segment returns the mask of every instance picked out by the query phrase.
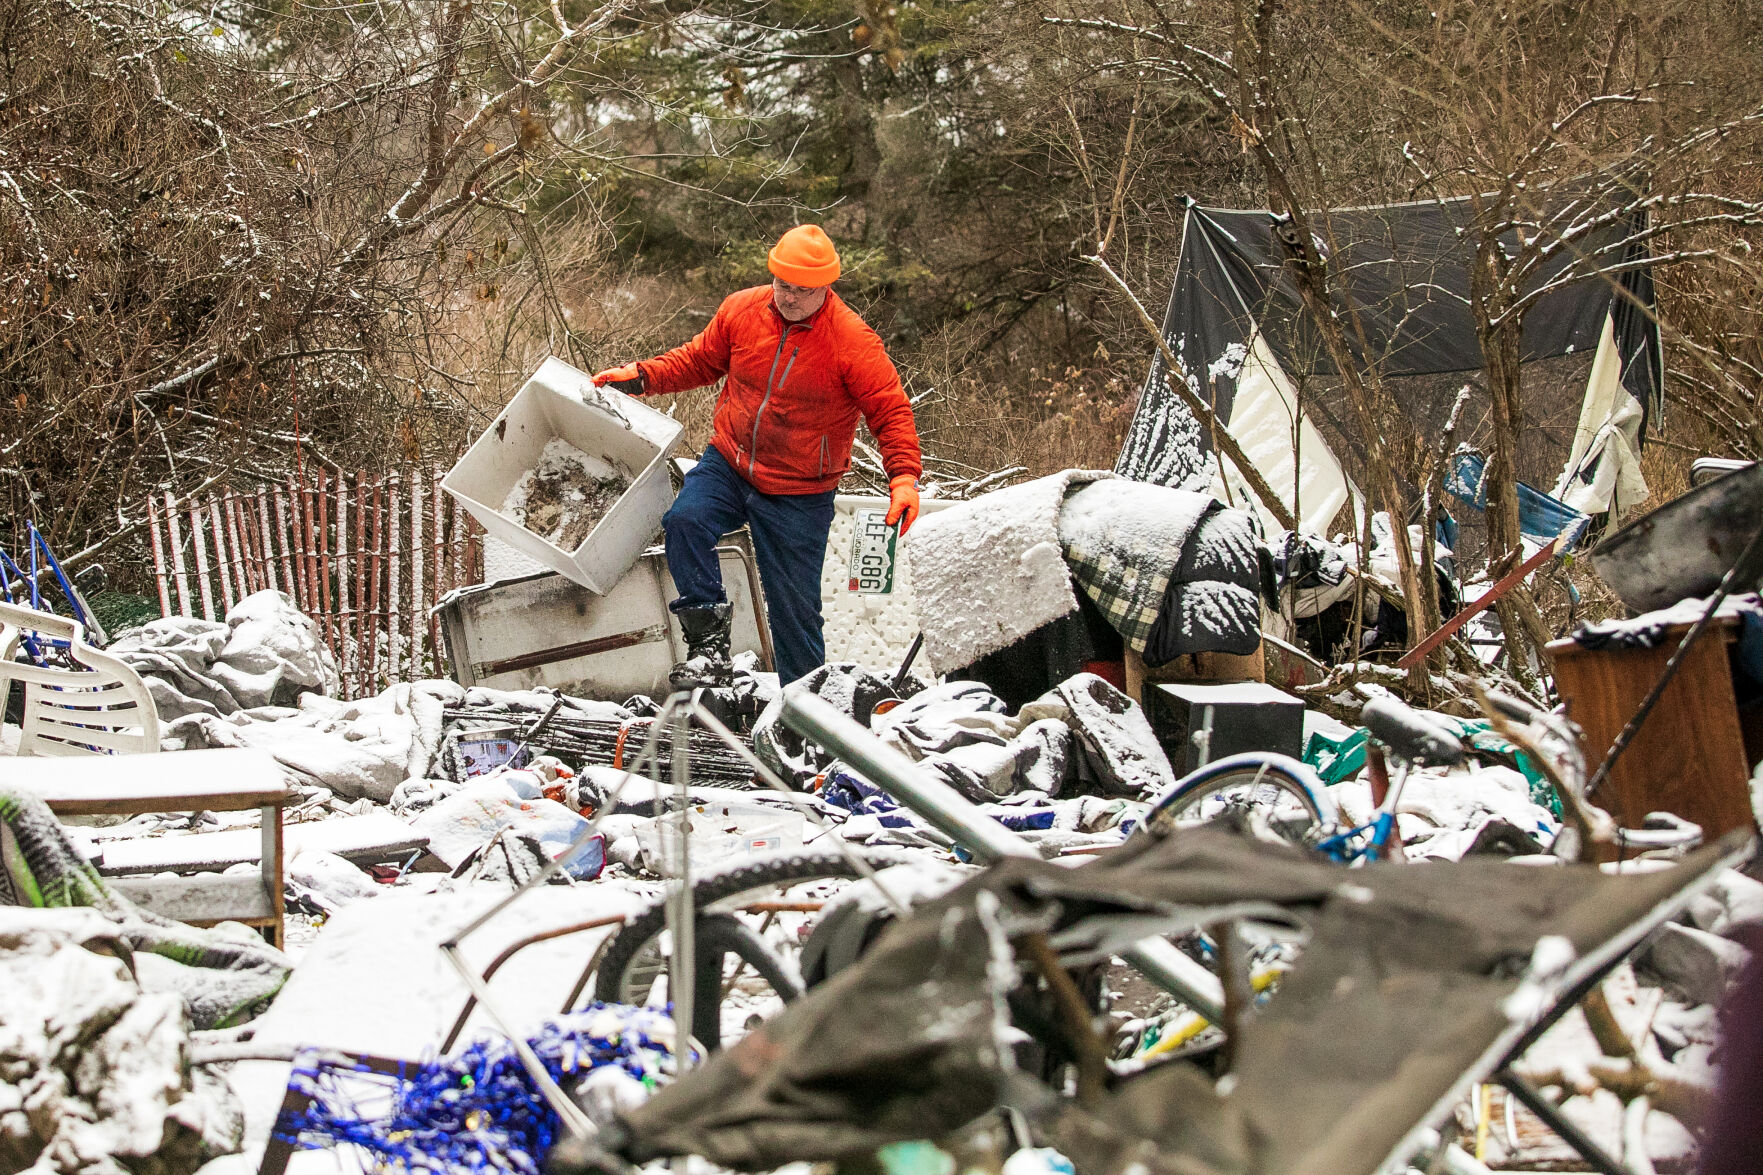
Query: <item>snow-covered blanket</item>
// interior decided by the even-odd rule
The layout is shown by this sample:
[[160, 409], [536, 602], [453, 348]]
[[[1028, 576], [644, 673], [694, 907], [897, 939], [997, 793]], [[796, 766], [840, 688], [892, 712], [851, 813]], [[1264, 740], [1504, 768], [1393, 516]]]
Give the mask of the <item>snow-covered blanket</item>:
[[1206, 652], [1251, 653], [1260, 642], [1257, 556], [1252, 522], [1246, 513], [1229, 510], [1208, 495], [1126, 480], [1108, 480], [1076, 488], [1067, 497], [1059, 519], [1059, 541], [1074, 578], [1131, 648], [1154, 667], [1183, 654]]
[[1174, 774], [1142, 710], [1133, 700], [1093, 674], [1078, 674], [1011, 716], [1001, 700], [981, 683], [958, 681], [927, 689], [872, 720], [877, 736], [936, 774], [969, 799], [980, 803], [1028, 791], [1057, 796], [1071, 781], [1082, 781], [1111, 796], [1151, 797], [1174, 783]]
[[1041, 627], [1074, 612], [1079, 607], [1060, 548], [1059, 515], [1067, 491], [1071, 486], [1113, 478], [1109, 472], [1071, 470], [996, 491], [923, 517], [906, 538], [925, 658], [935, 674], [947, 673], [1007, 647]]
[[129, 1170], [185, 1175], [217, 1156], [239, 1150], [244, 1122], [237, 1100], [223, 1081], [189, 1065], [190, 1021], [177, 994], [144, 990], [130, 968], [128, 942], [116, 934], [116, 925], [94, 909], [0, 909], [0, 1041], [0, 1169], [44, 1175], [83, 1172], [106, 1175]]
[[273, 755], [295, 785], [322, 786], [343, 797], [388, 802], [397, 786], [408, 778], [428, 776], [440, 746], [444, 707], [464, 697], [460, 687], [444, 680], [397, 684], [373, 697], [348, 702], [311, 693], [300, 695], [298, 707], [263, 707], [219, 717], [199, 713], [186, 715], [163, 727], [162, 744], [168, 751], [214, 747], [255, 747]]
[[903, 751], [969, 799], [981, 803], [1025, 790], [1057, 795], [1066, 783], [1072, 760], [1072, 733], [1063, 722], [1052, 718], [1039, 720], [1006, 714], [1004, 703], [981, 683], [960, 680], [925, 690], [872, 720], [872, 727], [883, 741]]
[[194, 713], [218, 717], [263, 706], [293, 706], [303, 693], [335, 694], [339, 685], [337, 667], [316, 626], [285, 593], [265, 589], [238, 602], [221, 623], [184, 617], [165, 617], [121, 634], [107, 649], [137, 671], [151, 694], [162, 723]]
[[1148, 638], [1143, 658], [1153, 667], [1190, 653], [1217, 652], [1242, 655], [1254, 652], [1261, 639], [1260, 552], [1252, 514], [1224, 508], [1210, 513], [1201, 520], [1173, 572], [1160, 615]]
[[1130, 697], [1093, 673], [1071, 676], [1040, 699], [1023, 707], [1017, 717], [1027, 722], [1058, 721], [1070, 726], [1073, 735], [1075, 775], [1107, 795], [1150, 800], [1174, 784], [1176, 775], [1142, 708]]

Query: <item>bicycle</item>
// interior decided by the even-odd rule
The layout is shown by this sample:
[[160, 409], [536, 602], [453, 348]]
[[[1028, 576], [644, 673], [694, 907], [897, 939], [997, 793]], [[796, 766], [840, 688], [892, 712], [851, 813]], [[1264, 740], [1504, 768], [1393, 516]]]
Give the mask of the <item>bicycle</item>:
[[1413, 767], [1425, 764], [1455, 767], [1468, 756], [1454, 732], [1394, 699], [1380, 696], [1367, 701], [1360, 716], [1375, 741], [1396, 757], [1400, 766], [1369, 821], [1343, 828], [1336, 806], [1316, 773], [1307, 765], [1284, 754], [1255, 752], [1232, 755], [1195, 770], [1154, 800], [1145, 822], [1148, 828], [1204, 823], [1225, 818], [1245, 819], [1287, 842], [1315, 851], [1343, 864], [1374, 861], [1387, 852], [1403, 788]]
[[[835, 928], [817, 923], [818, 903], [797, 890], [816, 881], [858, 879], [859, 869], [842, 853], [791, 853], [747, 863], [695, 879], [691, 887], [697, 938], [692, 1033], [711, 1050], [719, 1048], [730, 1023], [729, 1010], [790, 1003], [876, 936], [888, 919], [885, 911], [871, 911], [858, 929], [841, 932], [857, 946], [842, 945], [828, 965], [826, 945]], [[1155, 802], [1144, 823], [1151, 829], [1164, 820], [1180, 826], [1191, 812], [1206, 822], [1236, 811], [1264, 823], [1283, 839], [1345, 863], [1377, 858], [1393, 827], [1395, 809], [1410, 768], [1419, 762], [1460, 763], [1465, 755], [1454, 734], [1389, 698], [1367, 703], [1365, 720], [1380, 743], [1400, 751], [1402, 770], [1371, 820], [1362, 825], [1341, 829], [1337, 809], [1315, 772], [1302, 762], [1273, 752], [1229, 755], [1187, 775]], [[607, 1002], [650, 1002], [665, 979], [671, 953], [664, 900], [659, 900], [627, 921], [608, 944], [596, 978], [594, 997]], [[898, 785], [892, 790], [905, 807], [928, 819], [939, 815], [939, 804]], [[1286, 961], [1274, 957], [1256, 973], [1261, 990], [1267, 991]], [[913, 863], [908, 856], [864, 853], [871, 867]], [[1209, 965], [1210, 945], [1203, 937], [1189, 948], [1199, 966]], [[976, 841], [976, 830], [957, 823], [946, 829], [963, 841]], [[791, 960], [798, 954], [813, 963], [807, 976]], [[1000, 827], [993, 835], [1010, 838]]]
[[[692, 1035], [711, 1052], [721, 1047], [727, 1031], [749, 1028], [754, 1015], [799, 998], [806, 986], [800, 956], [818, 954], [814, 937], [826, 923], [818, 917], [831, 898], [822, 882], [860, 880], [865, 874], [843, 852], [792, 850], [739, 863], [695, 878], [691, 887], [694, 918], [694, 985]], [[660, 899], [628, 918], [607, 943], [596, 973], [593, 997], [605, 1003], [657, 1004], [658, 985], [668, 981], [672, 944], [667, 928], [667, 902]], [[913, 862], [899, 852], [864, 850], [860, 859], [874, 871]]]

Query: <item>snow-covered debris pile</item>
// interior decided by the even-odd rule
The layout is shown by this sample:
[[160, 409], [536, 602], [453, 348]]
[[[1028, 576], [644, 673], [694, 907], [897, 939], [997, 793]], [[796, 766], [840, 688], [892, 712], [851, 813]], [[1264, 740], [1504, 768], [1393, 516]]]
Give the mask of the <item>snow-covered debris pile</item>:
[[313, 693], [301, 694], [295, 707], [263, 707], [222, 717], [194, 713], [164, 726], [161, 744], [168, 750], [214, 747], [254, 747], [270, 752], [287, 771], [294, 785], [325, 788], [339, 796], [387, 802], [398, 785], [408, 778], [428, 776], [439, 749], [444, 706], [464, 696], [458, 685], [444, 680], [397, 684], [373, 697], [348, 702]]
[[616, 472], [603, 460], [590, 455], [559, 438], [553, 438], [545, 444], [538, 463], [518, 480], [502, 504], [501, 512], [565, 551], [577, 549], [629, 487], [630, 479]]
[[1004, 703], [982, 683], [958, 680], [925, 690], [873, 719], [872, 726], [879, 737], [936, 773], [968, 798], [982, 803], [1024, 791], [1037, 791], [1056, 797], [1070, 784], [1106, 794], [1148, 799], [1174, 783], [1174, 774], [1140, 707], [1121, 692], [1093, 674], [1079, 674], [1010, 716]]
[[379, 896], [384, 890], [367, 872], [339, 855], [322, 850], [297, 852], [286, 864], [285, 879], [290, 901], [327, 914], [355, 902]]
[[563, 868], [570, 876], [587, 879], [597, 876], [604, 862], [604, 839], [596, 836], [572, 852], [572, 843], [586, 827], [587, 820], [564, 803], [544, 797], [542, 777], [529, 770], [503, 768], [490, 775], [464, 783], [420, 812], [412, 822], [414, 828], [430, 837], [428, 850], [450, 867], [461, 867], [498, 835], [533, 840], [545, 861], [567, 854]]
[[[897, 695], [887, 679], [848, 663], [822, 666], [791, 688], [807, 690], [872, 730], [878, 737], [1051, 856], [1064, 849], [1116, 843], [1144, 810], [1144, 801], [1175, 781], [1167, 760], [1138, 704], [1093, 674], [1078, 674], [1013, 714], [998, 696], [979, 681], [951, 681], [930, 688], [910, 677]], [[887, 795], [781, 724], [781, 698], [754, 723], [755, 754], [803, 792], [818, 789], [822, 815], [847, 839], [869, 844], [948, 849], [949, 841]]]
[[0, 909], [0, 1059], [0, 1170], [117, 1175], [126, 1170], [164, 1175], [192, 1172], [212, 1158], [238, 1150], [243, 1122], [236, 1099], [225, 1083], [188, 1064], [190, 1025], [183, 1001], [174, 993], [144, 991], [128, 966], [129, 948], [112, 921], [92, 909]]
[[96, 871], [45, 802], [33, 794], [0, 788], [0, 815], [8, 843], [3, 863], [5, 891], [32, 905], [53, 908], [87, 907], [108, 921], [111, 936], [133, 953], [133, 971], [148, 989], [168, 991], [182, 999], [196, 1028], [232, 1027], [246, 1022], [264, 1009], [285, 981], [290, 966], [287, 957], [237, 922], [197, 929], [152, 913], [117, 892]]
[[[445, 734], [441, 755], [431, 773], [456, 779], [479, 774], [504, 761], [525, 742], [529, 752], [547, 751], [571, 764], [635, 763], [653, 736], [658, 747], [650, 773], [666, 780], [671, 778], [673, 733], [671, 727], [655, 728], [654, 719], [660, 708], [650, 699], [639, 694], [622, 705], [557, 695], [546, 691], [504, 691], [475, 687], [445, 709]], [[710, 732], [694, 726], [686, 738], [692, 750], [691, 776], [694, 782], [741, 788], [753, 785], [751, 766]], [[743, 730], [775, 693], [775, 675], [752, 673], [741, 664], [750, 654], [737, 655], [734, 685], [716, 690], [714, 703], [725, 724]]]
[[266, 589], [237, 602], [222, 623], [185, 617], [164, 617], [123, 633], [107, 649], [137, 671], [151, 693], [162, 723], [193, 713], [217, 717], [266, 706], [289, 707], [305, 693], [335, 694], [339, 687], [338, 669], [316, 626], [285, 593]]
[[[1408, 857], [1460, 860], [1495, 827], [1515, 829], [1539, 852], [1552, 845], [1562, 823], [1551, 811], [1532, 800], [1530, 783], [1518, 771], [1498, 765], [1448, 773], [1434, 770], [1415, 770], [1408, 776], [1397, 809], [1397, 826]], [[1344, 823], [1356, 827], [1372, 820], [1375, 810], [1369, 782], [1361, 776], [1329, 788]]]

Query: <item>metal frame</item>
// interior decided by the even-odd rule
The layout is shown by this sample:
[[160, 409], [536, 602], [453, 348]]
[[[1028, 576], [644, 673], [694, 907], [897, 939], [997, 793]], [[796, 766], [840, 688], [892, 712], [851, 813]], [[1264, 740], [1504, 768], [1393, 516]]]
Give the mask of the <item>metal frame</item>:
[[[502, 967], [516, 955], [528, 947], [546, 941], [608, 926], [621, 926], [628, 919], [623, 914], [592, 919], [546, 930], [524, 937], [504, 949], [483, 971], [481, 978], [486, 985]], [[609, 935], [591, 957], [588, 966], [563, 1003], [559, 1014], [568, 1014], [596, 968], [606, 946], [614, 936]], [[479, 1002], [474, 994], [468, 997], [453, 1025], [441, 1043], [439, 1051], [443, 1054], [450, 1052]]]
[[1442, 1123], [1473, 1086], [1492, 1081], [1502, 1085], [1602, 1175], [1634, 1175], [1633, 1171], [1619, 1162], [1563, 1115], [1558, 1108], [1511, 1068], [1541, 1037], [1649, 940], [1655, 932], [1685, 909], [1692, 899], [1713, 884], [1726, 869], [1741, 865], [1754, 854], [1755, 839], [1728, 836], [1733, 847], [1711, 862], [1702, 874], [1690, 880], [1639, 919], [1592, 952], [1575, 961], [1547, 1010], [1529, 1024], [1512, 1026], [1498, 1038], [1390, 1153], [1389, 1159], [1411, 1155], [1424, 1147], [1427, 1133]]

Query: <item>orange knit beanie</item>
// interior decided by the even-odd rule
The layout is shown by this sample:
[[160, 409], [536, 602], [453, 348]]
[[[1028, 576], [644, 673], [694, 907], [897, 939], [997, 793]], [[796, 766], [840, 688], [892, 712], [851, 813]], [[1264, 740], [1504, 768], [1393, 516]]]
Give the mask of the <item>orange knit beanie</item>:
[[840, 261], [833, 243], [824, 231], [816, 225], [802, 225], [787, 231], [769, 253], [769, 268], [772, 274], [786, 282], [805, 287], [829, 286], [840, 277]]

